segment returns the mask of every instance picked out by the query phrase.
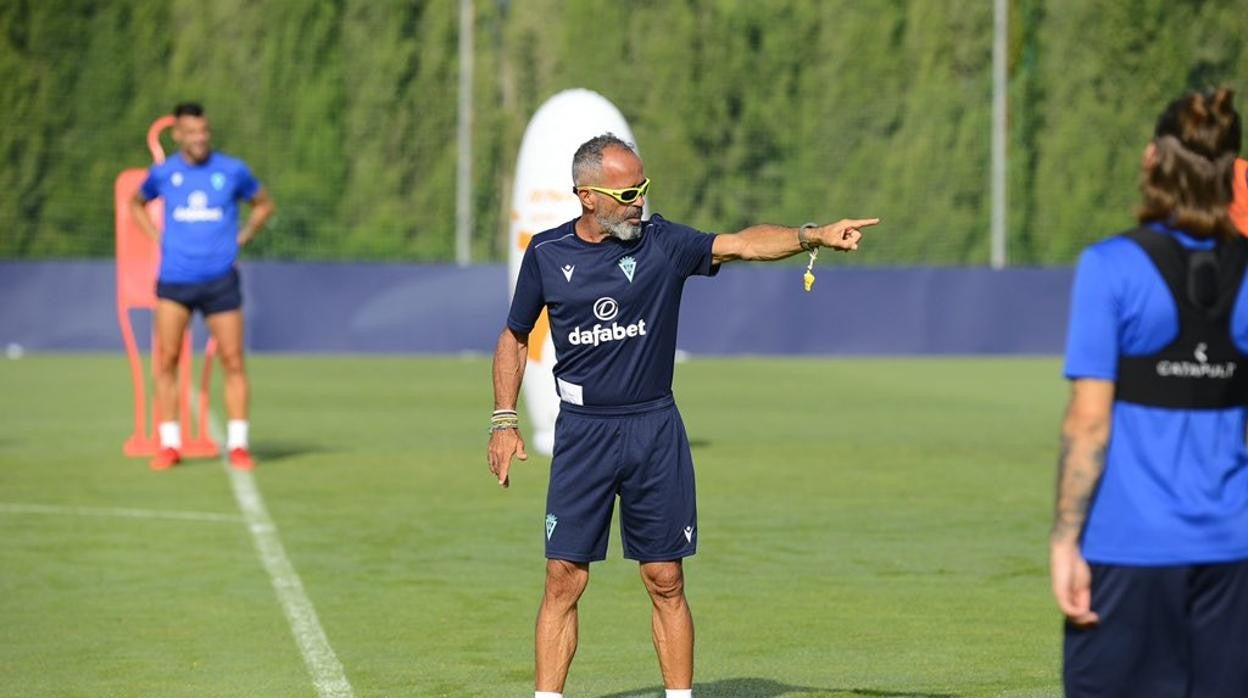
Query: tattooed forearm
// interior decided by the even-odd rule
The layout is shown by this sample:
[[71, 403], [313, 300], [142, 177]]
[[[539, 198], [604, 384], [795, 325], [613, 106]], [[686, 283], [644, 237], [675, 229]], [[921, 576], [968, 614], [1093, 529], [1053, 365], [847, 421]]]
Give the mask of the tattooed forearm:
[[1066, 429], [1062, 436], [1058, 466], [1054, 518], [1051, 534], [1051, 541], [1076, 541], [1080, 535], [1086, 520], [1092, 498], [1104, 469], [1107, 440], [1100, 432], [1072, 434]]

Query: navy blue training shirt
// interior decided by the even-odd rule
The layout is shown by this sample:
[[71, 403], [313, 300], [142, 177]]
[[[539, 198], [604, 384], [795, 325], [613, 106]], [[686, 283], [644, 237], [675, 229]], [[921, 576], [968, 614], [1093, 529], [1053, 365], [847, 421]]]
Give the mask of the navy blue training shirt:
[[711, 263], [714, 235], [668, 221], [656, 214], [643, 223], [640, 237], [628, 242], [611, 237], [594, 245], [575, 235], [575, 219], [533, 237], [523, 257], [507, 324], [515, 332], [530, 333], [544, 307], [548, 309], [552, 337], [557, 359], [554, 371], [558, 393], [563, 401], [584, 406], [622, 406], [655, 400], [671, 394], [680, 300], [686, 278], [695, 275], [713, 276], [719, 268]]

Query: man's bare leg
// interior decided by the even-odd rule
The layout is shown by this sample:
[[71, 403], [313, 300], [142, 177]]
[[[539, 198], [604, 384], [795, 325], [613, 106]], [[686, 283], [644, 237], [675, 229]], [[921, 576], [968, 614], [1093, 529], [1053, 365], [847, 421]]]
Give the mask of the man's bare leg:
[[577, 604], [588, 583], [589, 564], [552, 559], [547, 561], [545, 591], [537, 618], [535, 638], [535, 686], [537, 691], [561, 693], [563, 689], [577, 646], [578, 636], [578, 623]]
[[217, 344], [217, 352], [220, 357], [225, 375], [224, 382], [224, 392], [228, 420], [248, 420], [249, 386], [244, 363], [244, 332], [243, 315], [241, 309], [209, 314], [205, 319], [205, 323]]
[[158, 299], [154, 312], [154, 347], [152, 366], [155, 390], [154, 403], [160, 421], [155, 425], [159, 447], [148, 465], [154, 470], [166, 470], [179, 462], [182, 445], [179, 419], [178, 366], [185, 333], [192, 313], [187, 307], [168, 299]]
[[684, 594], [683, 566], [681, 560], [666, 562], [647, 562], [640, 565], [642, 579], [653, 603], [652, 620], [652, 635], [666, 689], [692, 689], [694, 632], [692, 616]]
[[248, 420], [249, 386], [244, 364], [244, 350], [243, 315], [240, 309], [211, 313], [204, 319], [217, 344], [217, 349], [224, 371], [224, 390], [227, 416], [226, 445], [230, 465], [236, 469], [250, 470], [256, 467], [249, 450], [249, 424]]
[[178, 421], [178, 409], [177, 368], [183, 343], [183, 338], [191, 316], [191, 311], [181, 304], [165, 299], [158, 299], [154, 314], [155, 335], [157, 350], [153, 367], [156, 405], [163, 421]]

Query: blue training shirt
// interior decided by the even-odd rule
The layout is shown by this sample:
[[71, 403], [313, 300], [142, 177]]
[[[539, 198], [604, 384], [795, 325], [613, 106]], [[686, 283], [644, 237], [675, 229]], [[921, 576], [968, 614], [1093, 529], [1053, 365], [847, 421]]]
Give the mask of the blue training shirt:
[[152, 166], [140, 190], [146, 199], [164, 198], [164, 226], [161, 242], [160, 282], [173, 283], [197, 283], [221, 277], [233, 267], [238, 251], [238, 200], [252, 200], [261, 187], [244, 161], [213, 151], [203, 163], [191, 164], [179, 152], [162, 163]]
[[711, 263], [714, 235], [668, 221], [656, 214], [644, 223], [640, 238], [627, 242], [611, 237], [595, 245], [576, 236], [574, 220], [534, 236], [523, 257], [507, 324], [515, 332], [530, 333], [544, 306], [548, 311], [557, 362], [554, 369], [557, 391], [563, 401], [584, 406], [624, 406], [671, 396], [680, 300], [686, 278], [695, 275], [713, 276], [719, 268]]
[[[1248, 409], [1169, 409], [1115, 401], [1113, 406], [1111, 432], [1104, 470], [1083, 535], [1081, 552], [1091, 562], [1126, 565], [1165, 565], [1228, 561], [1248, 558], [1248, 454], [1245, 443]], [[1065, 362], [1065, 377], [1116, 380], [1118, 356], [1150, 356], [1171, 343], [1179, 336], [1178, 311], [1170, 291], [1145, 251], [1136, 243], [1118, 235], [1085, 249], [1078, 263], [1073, 289]], [[1240, 351], [1248, 351], [1248, 284], [1242, 285], [1230, 316], [1233, 342]], [[1210, 248], [1214, 241], [1196, 239], [1176, 230], [1154, 225], [1156, 233], [1173, 236], [1188, 249]]]

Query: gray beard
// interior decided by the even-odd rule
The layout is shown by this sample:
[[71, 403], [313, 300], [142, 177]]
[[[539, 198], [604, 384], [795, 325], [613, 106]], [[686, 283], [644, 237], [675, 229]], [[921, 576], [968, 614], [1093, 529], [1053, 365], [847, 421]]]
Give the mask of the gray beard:
[[609, 236], [614, 237], [622, 241], [630, 241], [640, 237], [642, 226], [629, 224], [626, 220], [607, 221], [599, 218], [598, 222], [603, 228]]

